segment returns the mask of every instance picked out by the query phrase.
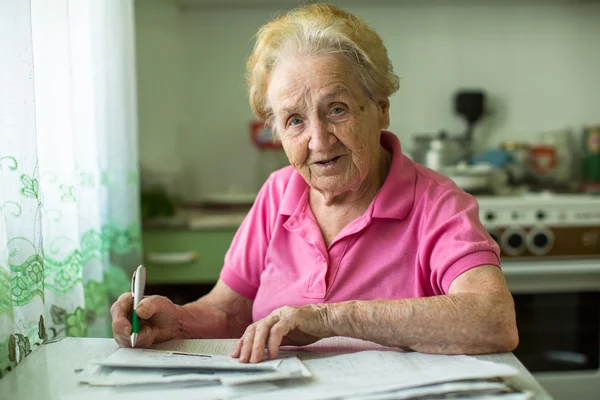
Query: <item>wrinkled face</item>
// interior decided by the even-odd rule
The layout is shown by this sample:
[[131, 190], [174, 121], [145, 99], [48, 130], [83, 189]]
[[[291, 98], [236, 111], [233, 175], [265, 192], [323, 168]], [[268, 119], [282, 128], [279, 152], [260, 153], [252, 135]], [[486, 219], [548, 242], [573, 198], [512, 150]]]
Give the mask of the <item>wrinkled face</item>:
[[272, 107], [274, 115], [273, 125], [290, 162], [314, 190], [336, 196], [348, 191], [358, 190], [367, 176], [377, 169], [380, 152], [380, 131], [389, 125], [388, 103], [378, 104], [370, 99], [351, 69], [342, 57], [330, 55], [284, 59], [277, 64], [272, 72], [267, 94], [269, 103]]

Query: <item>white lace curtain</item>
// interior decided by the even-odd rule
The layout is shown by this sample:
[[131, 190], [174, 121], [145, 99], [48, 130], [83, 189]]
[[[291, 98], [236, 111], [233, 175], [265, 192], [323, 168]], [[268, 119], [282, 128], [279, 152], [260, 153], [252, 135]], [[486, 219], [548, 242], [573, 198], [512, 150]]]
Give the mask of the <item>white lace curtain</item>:
[[42, 342], [63, 336], [106, 336], [110, 334], [108, 308], [114, 297], [128, 289], [130, 274], [140, 261], [140, 236], [133, 0], [0, 0], [0, 377], [11, 369]]

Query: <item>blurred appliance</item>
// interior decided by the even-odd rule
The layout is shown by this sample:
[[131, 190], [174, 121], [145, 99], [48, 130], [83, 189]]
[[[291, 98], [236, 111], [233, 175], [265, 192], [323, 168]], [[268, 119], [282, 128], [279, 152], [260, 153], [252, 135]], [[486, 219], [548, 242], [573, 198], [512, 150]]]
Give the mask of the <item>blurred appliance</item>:
[[475, 125], [485, 113], [486, 105], [486, 94], [482, 91], [459, 91], [455, 94], [454, 101], [454, 111], [465, 119], [467, 123], [467, 126], [465, 134], [465, 142], [468, 147], [469, 157], [472, 156], [472, 139], [474, 127]]
[[467, 147], [463, 137], [450, 137], [446, 131], [440, 131], [436, 136], [422, 135], [414, 138], [415, 143], [419, 150], [416, 156], [420, 159], [415, 160], [436, 171], [441, 172], [445, 168], [454, 166], [460, 162], [466, 160], [468, 156]]
[[511, 259], [600, 258], [600, 197], [589, 194], [532, 194], [523, 196], [479, 197], [480, 219], [488, 231], [499, 244], [504, 259]]
[[454, 109], [455, 113], [464, 118], [467, 124], [466, 132], [461, 135], [449, 135], [444, 129], [435, 135], [427, 134], [419, 134], [413, 136], [413, 147], [410, 153], [413, 160], [422, 164], [434, 170], [441, 172], [441, 168], [453, 166], [459, 162], [469, 160], [473, 154], [472, 136], [475, 124], [483, 116], [486, 106], [486, 94], [482, 91], [466, 91], [462, 90], [455, 93], [454, 98]]
[[507, 175], [503, 170], [496, 168], [492, 165], [487, 163], [480, 163], [470, 165], [460, 161], [457, 165], [444, 167], [438, 171], [450, 178], [459, 187], [468, 193], [476, 195], [489, 194], [496, 194], [502, 192], [507, 183]]
[[600, 389], [600, 196], [584, 195], [529, 194], [523, 196], [491, 197], [478, 197], [480, 218], [485, 227], [498, 242], [502, 250], [502, 269], [514, 299], [520, 342], [514, 353], [555, 399], [596, 399]]
[[508, 184], [515, 186], [523, 185], [526, 181], [528, 171], [529, 153], [531, 145], [527, 142], [511, 141], [505, 141], [500, 145], [500, 149], [508, 154], [509, 160], [508, 162], [504, 167], [507, 173], [508, 179]]

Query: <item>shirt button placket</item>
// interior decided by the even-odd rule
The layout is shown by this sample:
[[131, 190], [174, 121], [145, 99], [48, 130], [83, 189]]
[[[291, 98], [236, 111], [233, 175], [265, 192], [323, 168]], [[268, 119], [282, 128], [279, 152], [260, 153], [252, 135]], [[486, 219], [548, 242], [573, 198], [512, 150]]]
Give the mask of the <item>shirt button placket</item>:
[[316, 256], [314, 268], [309, 281], [309, 285], [306, 296], [312, 298], [324, 298], [326, 293], [326, 280], [328, 265], [327, 259], [323, 255], [320, 251]]

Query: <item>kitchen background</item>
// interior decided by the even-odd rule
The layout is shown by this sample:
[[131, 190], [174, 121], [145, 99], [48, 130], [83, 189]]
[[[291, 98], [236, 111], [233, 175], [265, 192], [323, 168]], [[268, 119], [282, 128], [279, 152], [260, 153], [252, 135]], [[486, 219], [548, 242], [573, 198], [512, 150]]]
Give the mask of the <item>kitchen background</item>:
[[[537, 141], [539, 133], [568, 128], [580, 135], [583, 124], [599, 123], [600, 95], [600, 6], [597, 1], [570, 0], [506, 1], [463, 1], [350, 0], [337, 2], [367, 20], [383, 38], [396, 72], [401, 78], [400, 91], [391, 98], [391, 131], [398, 135], [405, 148], [411, 146], [411, 136], [416, 133], [434, 133], [443, 128], [454, 134], [465, 130], [464, 121], [452, 112], [452, 94], [459, 89], [482, 88], [488, 93], [489, 113], [476, 127], [474, 136], [479, 149], [512, 139]], [[140, 156], [144, 168], [177, 179], [177, 190], [187, 199], [196, 200], [206, 195], [228, 191], [255, 192], [264, 178], [260, 173], [261, 152], [249, 145], [248, 123], [253, 118], [247, 99], [244, 78], [245, 60], [252, 48], [252, 39], [258, 27], [272, 16], [297, 3], [290, 0], [222, 0], [142, 0], [136, 2], [136, 22], [140, 128]]]
[[[391, 130], [399, 137], [405, 150], [416, 150], [416, 135], [435, 135], [443, 129], [452, 137], [466, 132], [465, 119], [454, 111], [457, 91], [485, 91], [485, 112], [474, 128], [474, 150], [489, 162], [506, 166], [513, 179], [524, 176], [497, 151], [512, 140], [511, 155], [522, 161], [523, 141], [534, 147], [544, 143], [556, 146], [562, 186], [535, 174], [529, 177], [546, 191], [495, 191], [478, 192], [481, 220], [503, 249], [502, 267], [515, 300], [521, 341], [515, 353], [556, 398], [595, 399], [600, 391], [600, 195], [587, 193], [564, 194], [583, 189], [578, 183], [591, 171], [595, 182], [585, 187], [588, 192], [600, 189], [600, 130], [589, 126], [600, 126], [600, 0], [341, 0], [332, 2], [362, 16], [383, 38], [396, 72], [401, 78], [400, 91], [391, 98]], [[139, 143], [143, 186], [142, 207], [145, 218], [143, 242], [150, 292], [168, 295], [177, 303], [195, 299], [211, 288], [218, 277], [224, 255], [241, 220], [269, 172], [287, 163], [281, 150], [260, 151], [250, 140], [249, 124], [254, 120], [247, 100], [244, 70], [257, 28], [273, 16], [298, 4], [293, 0], [137, 0], [135, 8], [139, 122]], [[548, 161], [547, 147], [536, 147], [538, 165], [542, 170]], [[427, 152], [438, 165], [449, 143], [441, 141], [442, 152]], [[495, 175], [484, 182], [504, 182], [505, 176]]]

